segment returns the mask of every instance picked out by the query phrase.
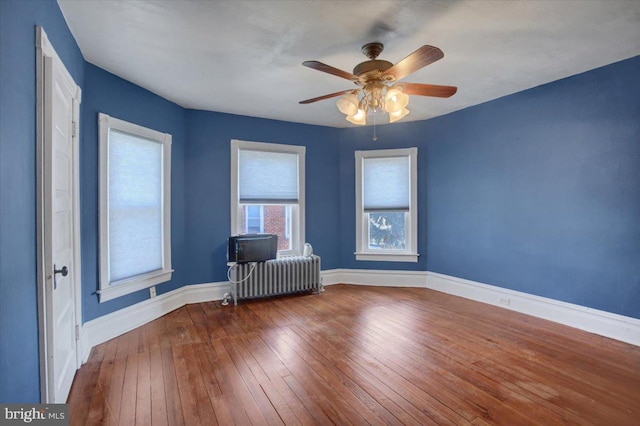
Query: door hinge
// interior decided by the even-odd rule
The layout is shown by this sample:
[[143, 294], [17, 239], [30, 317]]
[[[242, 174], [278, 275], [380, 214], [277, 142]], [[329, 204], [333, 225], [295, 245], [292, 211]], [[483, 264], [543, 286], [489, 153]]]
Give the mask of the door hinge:
[[72, 122], [72, 137], [76, 137], [77, 135], [77, 122], [73, 121]]
[[75, 339], [78, 340], [80, 339], [80, 327], [79, 325], [75, 325]]

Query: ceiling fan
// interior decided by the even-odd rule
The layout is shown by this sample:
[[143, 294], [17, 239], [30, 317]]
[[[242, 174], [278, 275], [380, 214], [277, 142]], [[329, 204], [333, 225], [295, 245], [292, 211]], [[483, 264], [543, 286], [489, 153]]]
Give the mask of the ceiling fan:
[[409, 95], [429, 96], [447, 98], [456, 93], [458, 87], [412, 83], [395, 83], [408, 75], [442, 58], [444, 54], [439, 48], [427, 45], [422, 46], [395, 65], [388, 61], [377, 59], [384, 47], [382, 43], [375, 42], [366, 44], [362, 48], [362, 53], [370, 59], [355, 66], [352, 73], [347, 72], [317, 61], [305, 61], [303, 65], [310, 68], [337, 76], [353, 82], [359, 87], [301, 101], [300, 104], [307, 104], [343, 95], [337, 102], [338, 109], [346, 115], [346, 119], [353, 124], [362, 125], [366, 124], [366, 115], [374, 116], [380, 112], [387, 112], [391, 123], [401, 119], [410, 112], [407, 108]]

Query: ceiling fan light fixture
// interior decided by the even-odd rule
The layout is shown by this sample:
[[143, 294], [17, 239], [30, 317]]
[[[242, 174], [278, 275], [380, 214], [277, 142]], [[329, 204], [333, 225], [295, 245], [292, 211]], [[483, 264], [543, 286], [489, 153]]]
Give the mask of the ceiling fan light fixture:
[[355, 115], [347, 115], [346, 120], [354, 124], [359, 125], [365, 125], [366, 123], [366, 113], [363, 109], [358, 109]]
[[344, 114], [348, 116], [355, 116], [358, 112], [358, 96], [354, 93], [349, 93], [337, 101], [336, 104], [339, 110]]
[[385, 110], [390, 113], [397, 113], [403, 110], [408, 104], [409, 100], [409, 96], [401, 91], [402, 90], [397, 89], [392, 86], [387, 91], [385, 97]]
[[404, 108], [396, 112], [389, 112], [389, 117], [390, 123], [393, 123], [401, 119], [407, 115], [408, 115], [410, 111], [406, 108]]

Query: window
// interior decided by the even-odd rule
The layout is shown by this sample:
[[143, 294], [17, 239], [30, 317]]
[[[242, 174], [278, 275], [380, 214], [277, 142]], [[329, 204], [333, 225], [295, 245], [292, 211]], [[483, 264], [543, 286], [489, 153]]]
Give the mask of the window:
[[306, 147], [231, 140], [231, 234], [266, 233], [278, 235], [278, 255], [301, 255], [304, 244], [304, 205], [305, 183], [304, 178], [305, 156]]
[[397, 261], [416, 262], [418, 257], [417, 248], [417, 148], [361, 151], [355, 151], [356, 163], [356, 260], [364, 260]]
[[114, 118], [101, 113], [99, 117], [100, 173], [99, 209], [100, 221], [100, 268], [99, 295], [102, 302], [170, 280], [172, 275], [170, 229], [170, 195], [171, 135], [162, 133]]
[[260, 205], [246, 205], [243, 212], [245, 219], [244, 229], [245, 233], [253, 234], [254, 233], [264, 233], [264, 206]]

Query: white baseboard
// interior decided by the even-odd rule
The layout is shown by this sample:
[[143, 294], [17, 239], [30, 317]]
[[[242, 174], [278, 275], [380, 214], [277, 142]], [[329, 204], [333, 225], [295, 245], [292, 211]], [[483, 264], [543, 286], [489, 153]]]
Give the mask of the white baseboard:
[[427, 288], [516, 311], [562, 324], [631, 344], [640, 346], [640, 320], [638, 319], [578, 305], [485, 284], [428, 271], [426, 284]]
[[335, 284], [349, 284], [390, 287], [417, 287], [424, 288], [428, 272], [422, 271], [384, 270], [335, 269], [334, 269], [321, 272], [324, 286]]
[[341, 269], [323, 271], [324, 285], [328, 285], [340, 283], [396, 287], [422, 287], [473, 300], [530, 315], [638, 346], [640, 346], [640, 319], [633, 318], [587, 307], [529, 294], [433, 272], [411, 271]]
[[80, 339], [83, 363], [87, 361], [91, 350], [95, 346], [145, 324], [187, 304], [218, 300], [222, 300], [224, 293], [229, 292], [229, 282], [218, 282], [204, 284], [188, 285], [117, 311], [100, 317], [83, 324]]
[[343, 283], [341, 280], [341, 273], [342, 269], [333, 269], [331, 270], [321, 271], [321, 277], [322, 285], [324, 286]]

